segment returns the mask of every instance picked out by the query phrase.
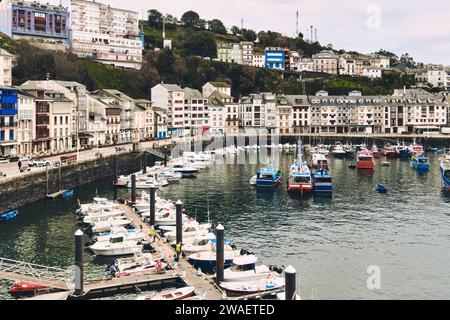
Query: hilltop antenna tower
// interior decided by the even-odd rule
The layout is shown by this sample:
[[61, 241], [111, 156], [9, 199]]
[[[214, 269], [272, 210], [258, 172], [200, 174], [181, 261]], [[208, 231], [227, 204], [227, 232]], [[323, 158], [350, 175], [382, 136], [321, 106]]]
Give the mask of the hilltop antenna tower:
[[310, 38], [312, 43], [313, 41], [313, 25], [311, 25], [310, 28], [310, 35], [311, 37]]
[[162, 35], [164, 41], [165, 39], [165, 18], [163, 15], [163, 24]]
[[243, 29], [244, 22], [243, 18], [241, 18], [241, 33]]
[[299, 13], [297, 9], [296, 16], [296, 37], [298, 37], [299, 33], [298, 23], [299, 19]]
[[317, 42], [318, 41], [317, 36], [317, 28], [315, 28], [314, 32], [315, 30], [315, 42]]

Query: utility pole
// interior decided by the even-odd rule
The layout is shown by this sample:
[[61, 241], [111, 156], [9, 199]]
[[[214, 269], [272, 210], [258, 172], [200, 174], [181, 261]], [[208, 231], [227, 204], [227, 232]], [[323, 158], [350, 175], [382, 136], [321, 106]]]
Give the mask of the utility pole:
[[313, 25], [311, 25], [310, 28], [311, 42], [313, 42]]
[[296, 37], [298, 37], [299, 33], [298, 23], [299, 19], [299, 13], [297, 9], [296, 16]]
[[317, 42], [318, 41], [317, 36], [317, 28], [314, 29], [315, 33], [315, 42]]
[[241, 19], [241, 32], [242, 34], [244, 20], [243, 19], [242, 17]]

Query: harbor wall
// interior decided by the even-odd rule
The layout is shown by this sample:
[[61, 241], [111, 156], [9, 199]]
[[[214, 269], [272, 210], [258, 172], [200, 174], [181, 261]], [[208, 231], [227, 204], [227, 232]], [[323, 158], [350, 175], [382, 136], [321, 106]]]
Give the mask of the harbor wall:
[[[107, 177], [112, 177], [115, 175], [115, 161], [117, 161], [117, 174], [124, 174], [140, 170], [143, 163], [143, 158], [138, 152], [132, 152], [115, 156], [111, 156], [78, 163], [61, 167], [61, 189], [69, 189]], [[28, 173], [23, 173], [23, 176], [18, 176], [0, 181], [0, 214], [47, 197], [47, 174], [45, 170]], [[48, 194], [59, 191], [60, 186], [59, 177], [59, 168], [51, 166], [48, 170]], [[147, 154], [147, 165], [152, 165], [155, 159]], [[111, 178], [111, 183], [113, 183], [113, 178]]]

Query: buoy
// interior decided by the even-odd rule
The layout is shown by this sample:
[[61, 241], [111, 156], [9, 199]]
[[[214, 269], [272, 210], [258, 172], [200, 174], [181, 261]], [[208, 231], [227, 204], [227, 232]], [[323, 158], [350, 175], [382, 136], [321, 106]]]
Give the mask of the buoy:
[[201, 268], [199, 267], [197, 271], [197, 276], [201, 276], [202, 274]]

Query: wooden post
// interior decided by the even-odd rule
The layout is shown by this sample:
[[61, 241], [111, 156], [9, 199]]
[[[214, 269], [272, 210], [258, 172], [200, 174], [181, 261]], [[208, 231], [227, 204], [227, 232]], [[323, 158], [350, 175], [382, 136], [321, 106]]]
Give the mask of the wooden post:
[[61, 162], [59, 162], [59, 191], [63, 190], [61, 188]]
[[49, 178], [48, 169], [48, 165], [46, 165], [46, 195], [49, 195]]
[[83, 295], [84, 290], [83, 289], [83, 275], [84, 271], [83, 260], [83, 250], [84, 246], [83, 239], [83, 233], [80, 229], [75, 232], [75, 292], [74, 292], [76, 296], [80, 296]]
[[296, 298], [296, 272], [295, 268], [290, 265], [285, 269], [285, 300], [295, 300]]
[[156, 192], [157, 188], [153, 186], [151, 187], [150, 188], [150, 225], [153, 226], [155, 225], [155, 208], [156, 196]]
[[[182, 203], [179, 199], [176, 203], [176, 244], [180, 246], [182, 245]], [[177, 251], [177, 259], [179, 259], [180, 253], [181, 255], [181, 246], [179, 251]]]
[[216, 228], [216, 283], [218, 284], [224, 280], [224, 228], [220, 223]]
[[131, 176], [131, 199], [133, 206], [136, 202], [136, 176], [137, 175], [133, 174]]
[[144, 174], [148, 173], [147, 172], [147, 162], [146, 160], [147, 156], [145, 152], [143, 154], [143, 169], [142, 169]]

